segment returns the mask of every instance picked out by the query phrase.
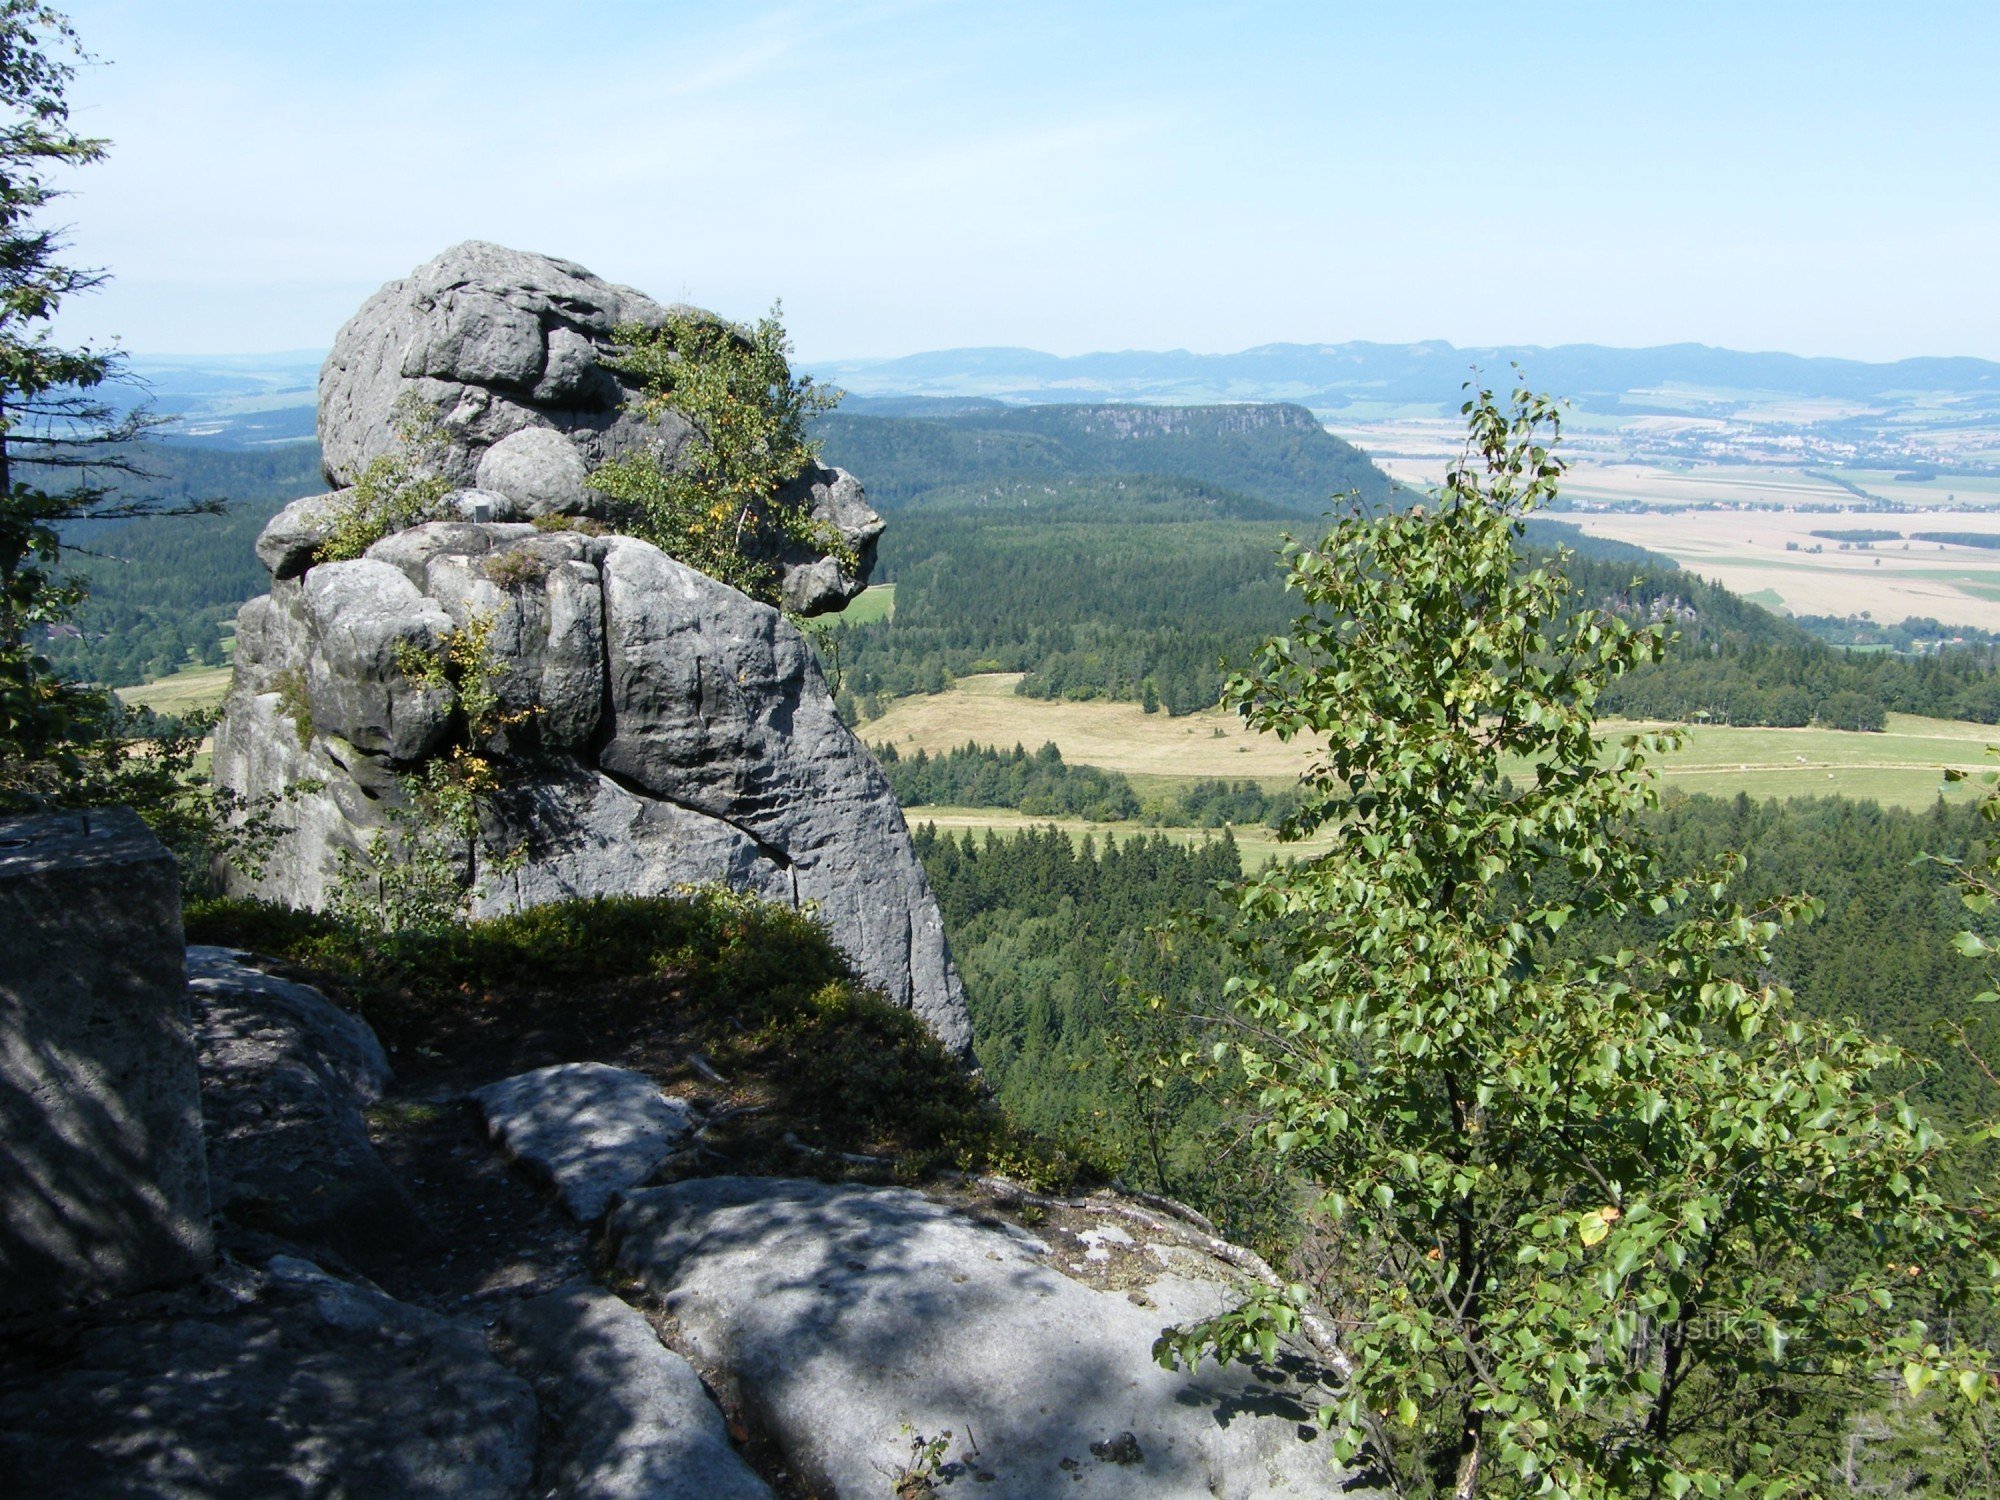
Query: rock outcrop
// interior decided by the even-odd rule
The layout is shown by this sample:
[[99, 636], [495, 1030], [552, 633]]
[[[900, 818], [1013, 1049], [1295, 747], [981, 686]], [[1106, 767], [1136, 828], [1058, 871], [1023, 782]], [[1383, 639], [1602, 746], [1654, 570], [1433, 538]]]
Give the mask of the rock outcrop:
[[696, 1127], [697, 1117], [685, 1102], [669, 1097], [641, 1073], [600, 1063], [588, 1062], [546, 1066], [479, 1089], [472, 1094], [493, 1139], [530, 1173], [552, 1184], [568, 1212], [582, 1224], [599, 1219], [614, 1196], [642, 1183], [681, 1146]]
[[1035, 1500], [1066, 1493], [1168, 1500], [1172, 1497], [1314, 1495], [1361, 1488], [1355, 1473], [1335, 1469], [1329, 1443], [1313, 1440], [1305, 1392], [1278, 1369], [1168, 1372], [1151, 1361], [1152, 1344], [1166, 1326], [1213, 1315], [1241, 1300], [1224, 1267], [1186, 1238], [1169, 1233], [1140, 1242], [1113, 1219], [1061, 1227], [1077, 1249], [1064, 1256], [1045, 1238], [912, 1190], [717, 1176], [636, 1192], [611, 1214], [608, 1228], [622, 1264], [646, 1283], [674, 1318], [684, 1347], [771, 1437], [792, 1468], [818, 1491], [847, 1497], [876, 1493], [911, 1460], [911, 1440], [949, 1437], [936, 1472], [943, 1480], [974, 1479], [992, 1500]]
[[[398, 401], [411, 396], [441, 419], [438, 472], [460, 489], [465, 512], [483, 497], [496, 520], [526, 520], [550, 514], [614, 518], [606, 496], [587, 486], [589, 471], [612, 459], [649, 451], [670, 465], [690, 438], [689, 424], [677, 413], [643, 414], [632, 381], [603, 361], [623, 325], [658, 328], [674, 313], [707, 317], [696, 308], [662, 306], [631, 288], [610, 284], [574, 263], [472, 240], [454, 247], [374, 294], [341, 330], [321, 372], [318, 400], [319, 435], [328, 482], [337, 487], [355, 484], [372, 461], [397, 451]], [[782, 557], [787, 607], [806, 615], [839, 608], [864, 587], [882, 524], [851, 477], [831, 469], [800, 476], [814, 518], [835, 528], [860, 561], [852, 570], [821, 554], [793, 551]], [[296, 534], [307, 517], [293, 515], [281, 530]]]
[[305, 1260], [280, 1256], [262, 1272], [229, 1269], [164, 1317], [116, 1321], [85, 1333], [61, 1369], [0, 1391], [0, 1492], [24, 1496], [429, 1496], [484, 1500], [525, 1495], [534, 1472], [538, 1406], [529, 1385], [494, 1359], [481, 1332], [327, 1274]]
[[391, 1075], [382, 1047], [370, 1029], [312, 988], [263, 973], [231, 949], [194, 945], [187, 949], [188, 986], [199, 1057], [203, 1125], [214, 1208], [228, 1222], [293, 1243], [329, 1247], [350, 1258], [408, 1240], [417, 1214], [370, 1141], [363, 1110], [379, 1101]]
[[[947, 1045], [964, 1050], [971, 1031], [937, 907], [885, 776], [838, 717], [807, 643], [783, 615], [631, 538], [505, 519], [589, 509], [588, 465], [647, 443], [669, 458], [681, 437], [671, 417], [644, 422], [620, 403], [630, 394], [598, 360], [615, 325], [664, 318], [656, 304], [565, 263], [470, 243], [382, 289], [343, 331], [321, 381], [321, 420], [329, 477], [346, 481], [392, 445], [391, 409], [408, 388], [444, 412], [450, 478], [480, 486], [460, 498], [496, 519], [433, 522], [382, 538], [360, 559], [316, 562], [336, 501], [314, 496], [282, 511], [257, 544], [273, 589], [239, 611], [235, 678], [213, 749], [216, 782], [256, 805], [275, 809], [285, 835], [257, 878], [234, 877], [237, 890], [303, 906], [326, 905], [348, 860], [363, 853], [405, 800], [402, 780], [464, 732], [451, 691], [404, 670], [475, 621], [491, 623], [489, 650], [510, 728], [479, 839], [463, 852], [476, 913], [491, 914], [567, 897], [660, 893], [710, 880], [818, 911], [865, 981], [917, 1012]], [[863, 558], [862, 576], [804, 549], [784, 559], [787, 600], [802, 613], [858, 591], [881, 524], [851, 476], [820, 469], [793, 481]]]
[[210, 1260], [209, 1197], [195, 1059], [183, 973], [178, 880], [172, 856], [129, 809], [98, 809], [0, 821], [0, 1317], [89, 1297], [117, 1295], [198, 1275]]

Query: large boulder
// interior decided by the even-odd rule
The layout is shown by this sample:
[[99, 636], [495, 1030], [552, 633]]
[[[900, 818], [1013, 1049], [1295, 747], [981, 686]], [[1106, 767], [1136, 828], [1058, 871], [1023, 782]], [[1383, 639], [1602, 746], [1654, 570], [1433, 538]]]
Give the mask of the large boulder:
[[547, 428], [568, 439], [588, 466], [650, 444], [669, 454], [685, 440], [688, 427], [677, 418], [647, 421], [626, 407], [635, 390], [600, 361], [617, 327], [630, 323], [659, 327], [669, 311], [633, 289], [608, 283], [573, 262], [468, 240], [376, 291], [340, 331], [320, 375], [317, 423], [328, 480], [351, 485], [374, 459], [396, 451], [396, 404], [407, 392], [440, 414], [449, 439], [443, 459], [443, 474], [458, 484], [472, 484], [486, 451], [524, 428]]
[[384, 539], [363, 560], [316, 566], [239, 612], [235, 678], [213, 749], [218, 784], [273, 808], [287, 833], [259, 876], [233, 875], [239, 890], [296, 905], [324, 906], [337, 890], [345, 855], [359, 853], [402, 796], [397, 774], [431, 752], [450, 721], [434, 687], [408, 678], [397, 662], [477, 618], [487, 622], [501, 706], [518, 721], [506, 731], [504, 767], [478, 847], [465, 850], [477, 912], [492, 914], [568, 897], [666, 893], [685, 883], [715, 881], [799, 906], [811, 902], [863, 979], [919, 1014], [948, 1046], [963, 1050], [971, 1039], [962, 986], [946, 946], [940, 913], [885, 775], [839, 717], [807, 643], [783, 615], [635, 540], [505, 523], [436, 522]]
[[[610, 497], [588, 487], [588, 473], [607, 461], [646, 451], [672, 467], [691, 437], [690, 423], [673, 411], [642, 413], [636, 385], [605, 362], [620, 326], [660, 327], [673, 313], [709, 316], [689, 307], [663, 307], [639, 292], [604, 281], [573, 262], [469, 240], [378, 290], [340, 331], [320, 376], [318, 422], [326, 475], [334, 486], [353, 485], [374, 460], [399, 451], [399, 403], [410, 396], [441, 420], [428, 462], [445, 480], [495, 498], [492, 520], [523, 520], [550, 514], [616, 519]], [[805, 615], [840, 609], [865, 586], [882, 523], [851, 476], [819, 469], [799, 476], [786, 498], [805, 501], [814, 519], [836, 529], [861, 566], [847, 567], [813, 547], [791, 546], [779, 557], [788, 608]], [[320, 515], [294, 507], [280, 514], [258, 546], [276, 576], [313, 545]]]
[[417, 1496], [497, 1500], [533, 1493], [538, 1408], [531, 1387], [492, 1358], [482, 1332], [328, 1275], [309, 1262], [277, 1256], [264, 1274], [239, 1274], [205, 1289], [202, 1304], [165, 1318], [118, 1319], [80, 1336], [53, 1368], [27, 1370], [0, 1386], [0, 1493], [96, 1500], [138, 1496]]
[[[381, 835], [408, 827], [409, 779], [466, 741], [465, 708], [422, 662], [474, 623], [488, 633], [502, 773], [481, 804], [482, 832], [446, 860], [471, 882], [473, 910], [487, 915], [566, 897], [660, 893], [709, 880], [818, 911], [862, 978], [917, 1012], [950, 1047], [970, 1045], [964, 998], [931, 892], [880, 767], [839, 721], [810, 649], [783, 615], [602, 524], [617, 519], [588, 478], [600, 463], [643, 451], [674, 465], [691, 431], [676, 413], [645, 414], [633, 385], [607, 362], [621, 326], [660, 327], [675, 311], [567, 261], [469, 241], [377, 291], [341, 331], [319, 381], [320, 435], [329, 482], [353, 487], [377, 460], [399, 453], [454, 486], [431, 512], [448, 515], [383, 536], [360, 558], [324, 561], [324, 546], [352, 491], [294, 501], [267, 525], [256, 546], [273, 588], [238, 612], [235, 680], [214, 743], [215, 779], [253, 811], [273, 816], [283, 835], [258, 874], [229, 873], [235, 890], [313, 908], [333, 900]], [[842, 539], [830, 552], [795, 542], [776, 557], [785, 609], [802, 616], [839, 608], [865, 587], [883, 524], [851, 474], [813, 466], [780, 495]], [[398, 427], [406, 396], [438, 415], [436, 436], [408, 449]]]
[[195, 944], [187, 949], [188, 987], [199, 1054], [202, 1110], [213, 1204], [227, 1226], [356, 1259], [405, 1248], [415, 1231], [416, 1210], [370, 1141], [364, 1110], [379, 1101], [392, 1076], [382, 1047], [367, 1023], [340, 1009], [315, 989], [262, 972], [235, 950]]
[[608, 1227], [621, 1264], [646, 1282], [672, 1317], [682, 1346], [816, 1493], [852, 1496], [883, 1494], [912, 1463], [912, 1443], [948, 1437], [935, 1475], [953, 1485], [970, 1478], [989, 1500], [1040, 1500], [1069, 1493], [1151, 1500], [1366, 1492], [1364, 1477], [1337, 1466], [1309, 1417], [1309, 1390], [1278, 1368], [1166, 1371], [1152, 1361], [1152, 1344], [1164, 1327], [1218, 1313], [1242, 1295], [1192, 1235], [1148, 1238], [1129, 1232], [1127, 1220], [1082, 1218], [1042, 1237], [911, 1191], [723, 1176], [638, 1191], [612, 1212]]

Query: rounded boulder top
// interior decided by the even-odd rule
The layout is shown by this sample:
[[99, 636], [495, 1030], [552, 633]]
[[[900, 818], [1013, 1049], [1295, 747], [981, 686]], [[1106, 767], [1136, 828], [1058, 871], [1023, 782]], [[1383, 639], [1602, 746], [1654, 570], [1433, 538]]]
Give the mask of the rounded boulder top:
[[476, 240], [454, 246], [373, 294], [339, 332], [318, 381], [318, 427], [327, 479], [336, 487], [352, 484], [373, 460], [397, 447], [397, 402], [412, 394], [439, 415], [448, 446], [442, 458], [445, 478], [470, 486], [487, 451], [516, 432], [535, 427], [566, 436], [588, 467], [649, 444], [671, 454], [686, 439], [687, 425], [672, 413], [650, 419], [627, 407], [635, 389], [602, 361], [620, 325], [661, 326], [672, 310], [635, 290], [606, 281], [573, 262]]

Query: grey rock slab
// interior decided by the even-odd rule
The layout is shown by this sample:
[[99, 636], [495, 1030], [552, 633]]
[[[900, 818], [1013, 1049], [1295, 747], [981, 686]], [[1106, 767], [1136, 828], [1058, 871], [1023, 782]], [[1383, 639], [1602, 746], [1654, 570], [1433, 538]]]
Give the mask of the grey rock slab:
[[952, 1434], [953, 1481], [974, 1477], [990, 1500], [1039, 1500], [1056, 1495], [1161, 1499], [1336, 1494], [1356, 1476], [1333, 1467], [1328, 1442], [1307, 1439], [1306, 1409], [1277, 1375], [1263, 1380], [1238, 1367], [1169, 1373], [1152, 1361], [1151, 1346], [1166, 1324], [1217, 1312], [1236, 1296], [1226, 1283], [1162, 1272], [1135, 1294], [1089, 1287], [1054, 1268], [1047, 1246], [1015, 1227], [973, 1218], [915, 1192], [768, 1179], [708, 1178], [632, 1193], [607, 1222], [619, 1261], [659, 1295], [692, 1356], [718, 1369], [749, 1418], [767, 1431], [806, 1482], [843, 1497], [881, 1495], [909, 1456], [910, 1435]]
[[587, 515], [608, 507], [610, 498], [587, 487], [588, 469], [575, 444], [553, 428], [528, 427], [511, 434], [486, 451], [477, 467], [478, 488], [505, 496], [522, 516], [548, 514]]
[[307, 1261], [278, 1257], [266, 1273], [213, 1289], [202, 1304], [165, 1317], [117, 1323], [83, 1334], [66, 1361], [0, 1393], [0, 1493], [96, 1500], [168, 1497], [172, 1500], [233, 1500], [246, 1496], [312, 1496], [356, 1500], [403, 1496], [504, 1500], [530, 1493], [537, 1436], [537, 1407], [531, 1387], [492, 1358], [483, 1333], [326, 1274]]
[[217, 1212], [240, 1227], [359, 1260], [404, 1248], [422, 1232], [413, 1206], [370, 1142], [363, 1109], [379, 1100], [392, 1075], [381, 1045], [365, 1022], [341, 1010], [315, 989], [260, 972], [234, 950], [195, 944], [187, 950], [188, 987], [194, 1011], [212, 1195]]
[[337, 735], [363, 751], [382, 754], [401, 762], [412, 762], [442, 747], [454, 706], [449, 689], [409, 682], [398, 663], [399, 652], [436, 653], [451, 632], [454, 623], [438, 601], [424, 597], [398, 567], [367, 557], [317, 566], [304, 577], [303, 606], [313, 642], [305, 679], [314, 725], [321, 732]]
[[289, 503], [263, 527], [254, 545], [256, 555], [274, 579], [289, 579], [303, 573], [312, 565], [316, 552], [330, 533], [338, 510], [352, 499], [352, 490], [342, 490], [331, 493], [305, 497]]
[[533, 1381], [557, 1432], [542, 1469], [565, 1500], [769, 1500], [771, 1492], [730, 1445], [724, 1420], [688, 1361], [663, 1346], [643, 1316], [616, 1296], [593, 1286], [575, 1286], [513, 1304], [502, 1316], [502, 1326], [515, 1347], [518, 1365]]
[[615, 1196], [643, 1182], [686, 1141], [698, 1122], [694, 1110], [684, 1102], [666, 1095], [645, 1075], [602, 1063], [588, 1062], [547, 1066], [487, 1086], [471, 1093], [493, 1138], [531, 1173], [552, 1183], [566, 1209], [583, 1224], [599, 1219]]
[[210, 1258], [209, 1194], [194, 1051], [184, 977], [178, 873], [172, 856], [129, 808], [64, 813], [0, 821], [0, 1315], [126, 1292], [198, 1275]]

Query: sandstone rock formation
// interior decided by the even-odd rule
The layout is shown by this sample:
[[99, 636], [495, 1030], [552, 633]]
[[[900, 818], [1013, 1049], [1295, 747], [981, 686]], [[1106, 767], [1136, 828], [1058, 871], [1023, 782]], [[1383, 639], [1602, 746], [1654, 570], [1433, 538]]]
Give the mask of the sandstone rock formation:
[[538, 1409], [531, 1389], [494, 1359], [481, 1332], [331, 1276], [303, 1260], [276, 1256], [262, 1274], [228, 1268], [166, 1318], [121, 1320], [85, 1333], [60, 1371], [0, 1391], [0, 1492], [24, 1496], [418, 1495], [482, 1500], [525, 1495], [534, 1470]]
[[1078, 1250], [1061, 1255], [1051, 1240], [910, 1190], [719, 1176], [634, 1192], [607, 1225], [622, 1264], [642, 1278], [674, 1317], [684, 1349], [770, 1433], [793, 1469], [818, 1492], [848, 1496], [876, 1494], [910, 1457], [911, 1436], [951, 1435], [943, 1480], [973, 1479], [991, 1500], [1037, 1500], [1068, 1493], [1150, 1500], [1354, 1493], [1365, 1481], [1334, 1466], [1328, 1442], [1303, 1440], [1314, 1432], [1301, 1390], [1280, 1369], [1167, 1372], [1151, 1361], [1152, 1342], [1166, 1326], [1210, 1316], [1241, 1300], [1221, 1264], [1171, 1233], [1142, 1243], [1113, 1221], [1062, 1227]]
[[[396, 451], [396, 403], [409, 394], [440, 416], [444, 441], [437, 467], [452, 483], [491, 502], [495, 520], [526, 520], [544, 514], [609, 516], [605, 496], [586, 487], [587, 473], [608, 460], [647, 450], [670, 462], [689, 439], [688, 423], [674, 412], [647, 418], [633, 405], [636, 387], [602, 361], [620, 325], [661, 326], [672, 312], [699, 314], [697, 309], [664, 307], [632, 289], [607, 283], [576, 264], [473, 240], [459, 245], [376, 292], [339, 333], [319, 379], [318, 426], [327, 478], [336, 487], [354, 484], [372, 460]], [[849, 475], [825, 469], [799, 478], [810, 492], [813, 517], [836, 527], [860, 561], [852, 572], [818, 554], [784, 556], [787, 607], [805, 615], [840, 608], [864, 586], [882, 525]]]
[[198, 1275], [210, 1260], [209, 1181], [204, 1157], [195, 1055], [183, 978], [179, 893], [173, 857], [129, 809], [104, 809], [0, 821], [0, 1317], [94, 1296], [114, 1295]]
[[[505, 709], [525, 717], [506, 733], [500, 788], [483, 809], [481, 837], [464, 854], [477, 913], [490, 914], [567, 897], [663, 893], [685, 882], [716, 881], [794, 904], [812, 903], [866, 981], [916, 1011], [948, 1046], [965, 1049], [971, 1031], [936, 905], [885, 776], [838, 717], [808, 645], [781, 613], [683, 566], [644, 541], [504, 519], [588, 510], [587, 465], [645, 443], [669, 457], [683, 437], [672, 418], [646, 423], [619, 405], [628, 392], [598, 359], [615, 324], [666, 316], [654, 303], [564, 263], [474, 243], [460, 246], [375, 295], [342, 333], [321, 380], [321, 421], [329, 478], [346, 481], [393, 443], [390, 410], [408, 388], [444, 411], [452, 479], [480, 486], [459, 498], [495, 519], [434, 522], [382, 538], [361, 559], [315, 562], [337, 497], [309, 497], [281, 512], [257, 543], [273, 588], [239, 612], [235, 679], [213, 750], [217, 783], [277, 813], [288, 831], [257, 879], [234, 876], [239, 890], [303, 906], [327, 904], [347, 857], [361, 853], [406, 799], [402, 779], [465, 731], [449, 690], [408, 676], [403, 666], [476, 621], [492, 623], [489, 647]], [[816, 470], [793, 481], [856, 547], [862, 574], [806, 551], [784, 558], [787, 601], [799, 613], [843, 601], [862, 586], [880, 522], [849, 475]]]
[[582, 1224], [597, 1220], [615, 1195], [642, 1183], [685, 1142], [697, 1125], [697, 1116], [685, 1102], [669, 1097], [640, 1073], [600, 1063], [588, 1062], [546, 1066], [482, 1088], [472, 1094], [493, 1139], [530, 1173], [552, 1183], [569, 1213]]
[[379, 1101], [391, 1075], [382, 1047], [370, 1029], [312, 988], [264, 974], [230, 949], [195, 945], [187, 949], [187, 976], [199, 1057], [203, 1131], [206, 1142], [212, 1200], [218, 1215], [288, 1241], [329, 1247], [350, 1258], [410, 1238], [415, 1209], [370, 1142], [363, 1110]]

